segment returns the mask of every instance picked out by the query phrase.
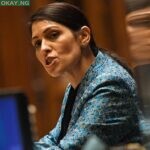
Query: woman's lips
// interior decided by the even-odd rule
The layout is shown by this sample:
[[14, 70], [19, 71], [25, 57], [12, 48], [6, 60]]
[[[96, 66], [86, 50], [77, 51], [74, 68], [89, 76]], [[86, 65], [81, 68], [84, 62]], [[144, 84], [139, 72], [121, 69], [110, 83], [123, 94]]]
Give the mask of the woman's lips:
[[46, 61], [46, 65], [48, 65], [54, 60], [51, 58], [47, 58]]
[[56, 57], [47, 57], [45, 61], [45, 63], [47, 67], [51, 67], [53, 64], [54, 66], [54, 64], [56, 61]]

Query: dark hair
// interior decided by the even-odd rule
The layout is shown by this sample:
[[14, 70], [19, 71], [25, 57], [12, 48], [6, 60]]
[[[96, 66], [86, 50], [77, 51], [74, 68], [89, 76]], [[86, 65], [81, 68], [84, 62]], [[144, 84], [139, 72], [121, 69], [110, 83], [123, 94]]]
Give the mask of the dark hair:
[[[61, 24], [67, 27], [73, 31], [77, 31], [80, 30], [81, 27], [85, 25], [86, 26], [87, 26], [91, 29], [90, 25], [88, 21], [82, 11], [77, 7], [71, 4], [64, 2], [54, 2], [40, 8], [30, 17], [29, 24], [29, 29], [31, 33], [31, 29], [33, 22], [43, 20], [48, 20], [56, 22]], [[95, 55], [97, 52], [97, 47], [94, 40], [92, 33], [91, 34], [90, 47], [92, 50]]]

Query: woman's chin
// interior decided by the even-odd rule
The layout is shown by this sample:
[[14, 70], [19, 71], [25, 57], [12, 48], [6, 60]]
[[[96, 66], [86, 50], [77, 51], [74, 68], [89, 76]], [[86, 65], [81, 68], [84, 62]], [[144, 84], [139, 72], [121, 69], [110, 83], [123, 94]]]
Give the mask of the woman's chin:
[[62, 76], [62, 74], [57, 72], [52, 72], [54, 73], [50, 72], [47, 71], [50, 76], [56, 78]]

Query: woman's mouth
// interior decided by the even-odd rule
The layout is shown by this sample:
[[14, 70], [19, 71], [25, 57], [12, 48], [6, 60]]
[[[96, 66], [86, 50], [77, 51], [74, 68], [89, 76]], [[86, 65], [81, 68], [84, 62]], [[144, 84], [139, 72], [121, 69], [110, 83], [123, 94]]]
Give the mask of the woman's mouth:
[[54, 57], [47, 57], [45, 61], [46, 66], [48, 67], [52, 66], [55, 62], [56, 58]]

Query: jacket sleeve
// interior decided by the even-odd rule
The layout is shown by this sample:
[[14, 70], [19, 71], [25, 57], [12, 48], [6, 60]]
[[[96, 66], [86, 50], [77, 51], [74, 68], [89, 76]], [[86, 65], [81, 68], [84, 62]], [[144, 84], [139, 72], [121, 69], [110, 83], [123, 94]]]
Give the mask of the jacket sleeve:
[[[55, 128], [42, 138], [38, 141], [36, 142], [34, 142], [34, 150], [52, 150], [52, 147], [57, 145], [57, 139], [59, 135], [60, 131], [60, 129], [61, 115], [60, 117], [55, 127]], [[58, 150], [60, 149], [58, 148], [57, 148]]]
[[68, 131], [65, 137], [61, 140], [58, 145], [56, 141], [53, 132], [45, 137], [36, 145], [37, 149], [35, 150], [71, 150], [80, 149], [83, 145], [87, 138], [92, 135], [96, 135], [108, 145], [114, 145], [120, 143], [121, 141], [128, 140], [128, 134], [132, 131], [135, 133], [138, 129], [138, 123], [137, 112], [136, 107], [134, 103], [133, 93], [122, 83], [114, 81], [107, 81], [100, 85], [101, 86], [96, 86], [91, 95], [88, 97], [76, 122]]

